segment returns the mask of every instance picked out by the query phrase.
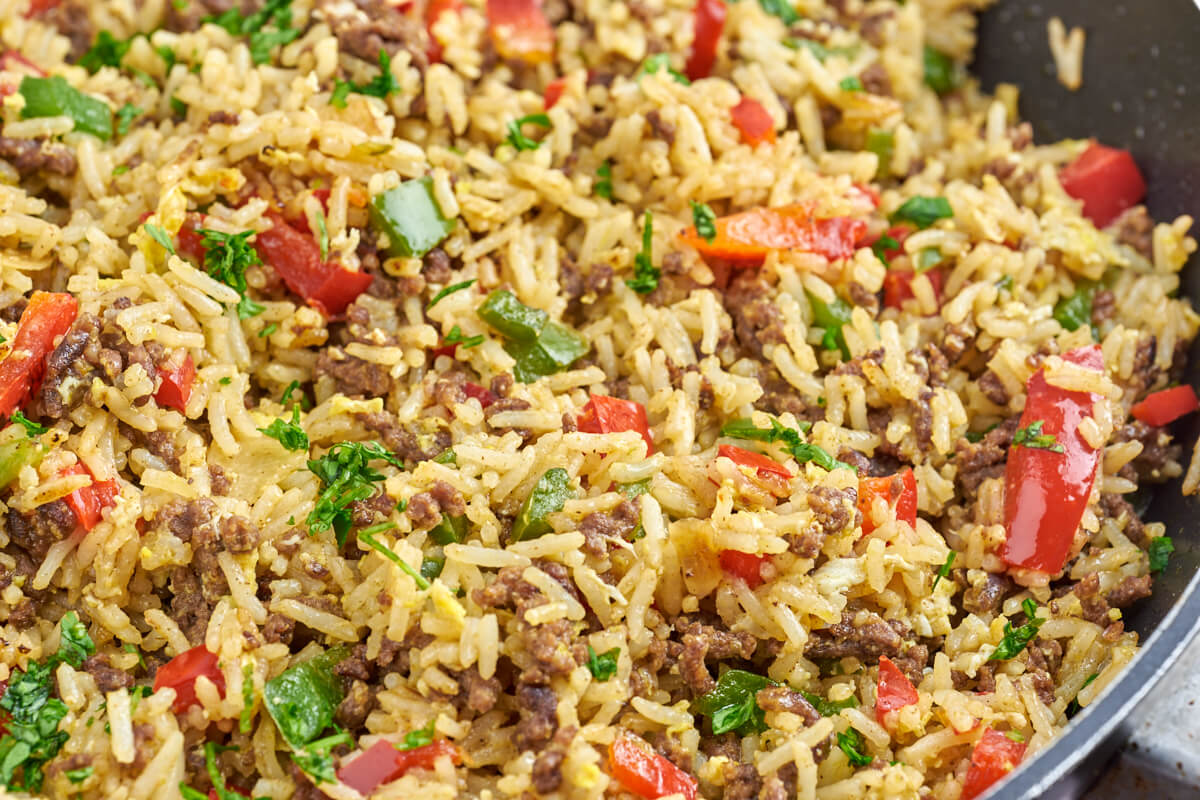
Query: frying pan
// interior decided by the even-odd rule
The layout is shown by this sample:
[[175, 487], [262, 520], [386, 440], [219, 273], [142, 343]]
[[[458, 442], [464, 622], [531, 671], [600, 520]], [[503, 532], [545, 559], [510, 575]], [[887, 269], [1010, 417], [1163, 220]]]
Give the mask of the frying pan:
[[[1001, 0], [1001, 4], [983, 15], [974, 70], [989, 90], [1002, 80], [1021, 87], [1021, 115], [1033, 124], [1037, 142], [1094, 137], [1106, 144], [1131, 150], [1150, 186], [1147, 205], [1154, 219], [1167, 220], [1184, 213], [1200, 217], [1200, 9], [1190, 0], [1120, 0], [1113, 2], [1070, 0]], [[1118, 681], [1076, 718], [1058, 740], [987, 795], [989, 799], [1077, 798], [1097, 777], [1127, 734], [1125, 720], [1176, 659], [1200, 625], [1200, 501], [1180, 496], [1178, 480], [1160, 487], [1146, 517], [1165, 523], [1177, 549], [1167, 569], [1156, 577], [1153, 595], [1129, 609], [1125, 625], [1138, 632], [1145, 645]], [[1069, 27], [1082, 26], [1087, 34], [1083, 88], [1072, 93], [1057, 83], [1048, 45], [1046, 22], [1056, 15]], [[1184, 271], [1182, 291], [1200, 306], [1200, 258], [1193, 258]], [[1174, 430], [1188, 454], [1200, 431], [1195, 415]], [[1200, 348], [1192, 347], [1188, 381], [1200, 385]]]

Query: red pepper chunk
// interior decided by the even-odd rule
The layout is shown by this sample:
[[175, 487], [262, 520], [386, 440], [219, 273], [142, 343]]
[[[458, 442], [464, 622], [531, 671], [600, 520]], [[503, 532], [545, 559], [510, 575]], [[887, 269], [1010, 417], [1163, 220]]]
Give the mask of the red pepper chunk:
[[494, 46], [501, 57], [522, 60], [528, 63], [548, 62], [553, 54], [555, 41], [553, 29], [544, 14], [541, 0], [486, 0], [486, 11], [489, 32]]
[[95, 481], [91, 471], [83, 464], [78, 462], [70, 468], [63, 471], [63, 475], [77, 474], [88, 475], [94, 481], [89, 485], [78, 489], [63, 499], [75, 515], [81, 527], [86, 531], [92, 530], [102, 519], [103, 510], [113, 507], [119, 491], [119, 486], [116, 481]]
[[[156, 403], [161, 407], [173, 408], [181, 413], [185, 413], [187, 403], [193, 390], [196, 373], [195, 365], [191, 355], [179, 350], [160, 371], [161, 383], [154, 396]], [[184, 353], [183, 358], [179, 357], [179, 353]]]
[[654, 446], [649, 429], [646, 410], [640, 403], [611, 397], [593, 394], [577, 420], [578, 431], [589, 433], [610, 433], [626, 431], [635, 431], [641, 435], [647, 446], [647, 456], [653, 454]]
[[[1051, 436], [1064, 452], [1023, 446], [1011, 446], [1007, 462], [1005, 503], [1007, 538], [999, 554], [1008, 564], [1054, 574], [1063, 569], [1091, 491], [1100, 455], [1077, 431], [1082, 419], [1090, 414], [1098, 395], [1089, 392], [1071, 391], [1048, 385], [1041, 368], [1028, 380], [1026, 406], [1019, 423], [1021, 429], [1042, 421], [1041, 434]], [[1091, 345], [1063, 354], [1064, 360], [1101, 373], [1104, 367], [1100, 345]]]
[[262, 260], [273, 267], [291, 291], [300, 296], [327, 317], [339, 314], [371, 284], [373, 277], [366, 272], [350, 270], [336, 263], [322, 261], [319, 246], [315, 240], [292, 227], [276, 212], [267, 212], [274, 227], [257, 234], [254, 246]]
[[434, 24], [439, 20], [443, 13], [449, 12], [458, 13], [462, 10], [463, 5], [461, 0], [430, 0], [425, 9], [425, 22], [429, 40], [427, 55], [431, 63], [438, 63], [442, 62], [443, 49], [441, 44], [433, 33]]
[[685, 73], [689, 80], [695, 81], [709, 76], [716, 58], [719, 43], [726, 17], [726, 8], [724, 0], [697, 0], [693, 13], [693, 42], [691, 51], [685, 66]]
[[1062, 187], [1069, 195], [1083, 202], [1083, 215], [1089, 218], [1099, 228], [1105, 227], [1123, 212], [1140, 202], [1146, 196], [1146, 182], [1129, 151], [1107, 147], [1093, 142], [1076, 160], [1062, 169], [1059, 176]]
[[566, 79], [563, 75], [551, 81], [547, 85], [543, 96], [544, 106], [544, 110], [548, 111], [554, 107], [561, 98], [565, 89]]
[[25, 15], [28, 18], [34, 18], [60, 5], [62, 0], [31, 0], [29, 8]]
[[[916, 298], [912, 288], [912, 283], [916, 276], [915, 272], [911, 270], [897, 270], [889, 269], [886, 273], [884, 279], [884, 306], [890, 308], [900, 309], [905, 301]], [[945, 275], [940, 269], [932, 269], [924, 273], [931, 284], [939, 306], [942, 300]]]
[[46, 358], [52, 351], [58, 338], [66, 334], [76, 317], [78, 308], [77, 300], [70, 294], [35, 291], [20, 318], [11, 351], [0, 364], [0, 416], [6, 417], [26, 402], [34, 388], [40, 384], [44, 371]]
[[961, 800], [972, 800], [980, 795], [1014, 769], [1022, 760], [1027, 747], [1025, 743], [1014, 741], [1004, 734], [988, 727], [972, 752], [971, 761], [963, 786]]
[[745, 553], [734, 550], [722, 550], [719, 555], [719, 561], [722, 568], [725, 572], [741, 579], [752, 589], [756, 588], [764, 582], [761, 573], [761, 566], [770, 560], [770, 556]]
[[682, 795], [687, 800], [692, 800], [696, 797], [698, 785], [696, 780], [664, 757], [647, 751], [633, 742], [629, 737], [619, 735], [609, 746], [609, 765], [611, 773], [625, 789], [647, 800], [652, 800], [672, 794]]
[[909, 468], [893, 476], [860, 478], [858, 494], [858, 508], [863, 518], [862, 527], [864, 536], [870, 534], [876, 527], [870, 512], [876, 498], [883, 498], [888, 505], [893, 507], [897, 519], [906, 522], [911, 526], [916, 525], [918, 499], [916, 479], [913, 470]]
[[720, 445], [718, 449], [718, 457], [724, 457], [730, 459], [736, 464], [756, 470], [758, 476], [777, 475], [789, 480], [793, 475], [788, 468], [767, 456], [732, 445]]
[[916, 690], [902, 671], [886, 656], [880, 656], [876, 698], [876, 719], [881, 725], [885, 724], [885, 716], [890, 712], [917, 703], [919, 698]]
[[759, 208], [718, 218], [715, 222], [716, 235], [711, 243], [700, 236], [692, 225], [679, 234], [680, 241], [693, 247], [704, 256], [726, 259], [742, 267], [759, 265], [771, 250], [797, 249], [821, 255], [832, 261], [850, 257], [867, 229], [866, 221], [845, 217], [814, 219], [806, 206], [795, 204], [777, 208]]
[[409, 750], [398, 751], [389, 741], [379, 740], [360, 756], [336, 771], [338, 780], [365, 796], [369, 796], [378, 786], [397, 780], [413, 768], [432, 769], [439, 757], [448, 756], [456, 766], [462, 762], [461, 752], [456, 745], [446, 740], [440, 740]]
[[1132, 407], [1131, 414], [1137, 419], [1151, 426], [1163, 426], [1199, 409], [1200, 403], [1194, 389], [1187, 384], [1153, 393]]
[[491, 405], [496, 402], [497, 398], [495, 394], [488, 389], [478, 384], [471, 382], [464, 382], [463, 387], [464, 393], [469, 397], [477, 399], [480, 403], [481, 407], [486, 409]]
[[181, 653], [159, 668], [156, 673], [153, 687], [155, 692], [165, 687], [173, 688], [177, 696], [171, 708], [177, 714], [184, 713], [190, 706], [198, 704], [195, 688], [195, 680], [202, 675], [214, 683], [223, 697], [225, 692], [225, 679], [218, 666], [217, 656], [206, 649], [204, 645], [199, 645]]
[[733, 107], [730, 112], [732, 124], [738, 129], [741, 141], [753, 147], [764, 142], [775, 142], [776, 134], [772, 118], [763, 106], [757, 101], [752, 98], [743, 96], [738, 104]]

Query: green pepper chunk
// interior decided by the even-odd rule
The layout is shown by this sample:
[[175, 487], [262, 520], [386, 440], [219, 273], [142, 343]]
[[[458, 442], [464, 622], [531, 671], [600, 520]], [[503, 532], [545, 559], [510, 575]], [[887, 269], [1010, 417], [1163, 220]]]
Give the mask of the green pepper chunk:
[[527, 306], [508, 290], [496, 290], [491, 292], [477, 311], [478, 316], [490, 326], [509, 339], [525, 342], [532, 342], [536, 340], [549, 319], [548, 315], [545, 311]]
[[877, 154], [878, 164], [875, 177], [880, 180], [890, 174], [890, 165], [894, 150], [894, 136], [892, 132], [878, 129], [870, 129], [867, 134], [865, 150]]
[[38, 466], [48, 449], [38, 441], [22, 435], [21, 438], [0, 443], [0, 489], [5, 488], [17, 478], [21, 468], [27, 465]]
[[330, 649], [308, 661], [291, 667], [265, 684], [263, 696], [265, 706], [284, 738], [293, 749], [300, 749], [317, 736], [333, 722], [335, 710], [344, 697], [341, 680], [334, 672], [334, 667], [349, 655], [349, 650], [344, 645]]
[[806, 292], [814, 314], [814, 323], [825, 330], [822, 345], [826, 350], [839, 349], [846, 360], [851, 357], [842, 332], [842, 327], [851, 320], [852, 308], [846, 301], [837, 296], [832, 303], [827, 303], [811, 293]]
[[397, 257], [419, 257], [424, 255], [446, 238], [456, 225], [456, 220], [445, 218], [434, 196], [431, 177], [424, 177], [408, 181], [373, 198], [370, 205], [370, 215], [373, 225], [388, 236], [388, 254]]
[[429, 532], [429, 536], [436, 544], [443, 545], [462, 542], [465, 538], [468, 530], [468, 522], [465, 516], [452, 516], [443, 514], [441, 520]]
[[22, 119], [62, 116], [69, 116], [74, 122], [74, 129], [91, 134], [106, 141], [113, 136], [113, 116], [111, 108], [104, 102], [81, 92], [73, 87], [60, 75], [46, 78], [24, 76], [19, 87], [19, 92], [25, 100], [25, 105], [21, 112]]
[[1093, 299], [1099, 285], [1096, 281], [1080, 280], [1077, 284], [1078, 288], [1070, 296], [1060, 299], [1056, 304], [1053, 311], [1053, 317], [1065, 330], [1074, 331], [1083, 325], [1091, 323]]
[[590, 345], [580, 334], [554, 321], [546, 323], [536, 341], [530, 343], [510, 341], [506, 343], [505, 349], [516, 361], [513, 371], [514, 378], [521, 383], [531, 383], [542, 377], [562, 371], [588, 352]]
[[511, 541], [525, 541], [538, 538], [550, 532], [552, 528], [546, 518], [548, 515], [562, 510], [566, 501], [573, 493], [570, 484], [570, 477], [566, 470], [558, 467], [549, 470], [542, 475], [523, 504], [512, 526]]

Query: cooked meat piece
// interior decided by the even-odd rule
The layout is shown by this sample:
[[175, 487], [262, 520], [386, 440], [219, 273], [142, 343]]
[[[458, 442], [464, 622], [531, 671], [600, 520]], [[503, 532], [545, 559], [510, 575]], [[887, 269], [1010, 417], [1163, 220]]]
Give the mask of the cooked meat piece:
[[538, 794], [547, 794], [557, 791], [563, 782], [562, 767], [568, 749], [578, 731], [573, 725], [558, 730], [549, 745], [539, 753], [534, 762], [531, 773], [531, 781]]
[[1015, 590], [1016, 584], [1003, 573], [989, 573], [981, 585], [968, 587], [963, 594], [963, 606], [965, 610], [978, 614], [996, 614], [999, 610], [1004, 599]]
[[82, 665], [82, 669], [92, 675], [100, 692], [106, 693], [121, 688], [127, 688], [133, 685], [134, 679], [130, 674], [122, 670], [113, 668], [107, 655], [102, 653], [98, 653], [86, 659]]
[[774, 301], [775, 290], [761, 275], [759, 270], [740, 270], [723, 295], [725, 308], [733, 319], [736, 338], [742, 349], [750, 356], [760, 359], [763, 355], [763, 344], [778, 344], [786, 342], [783, 317]]
[[385, 447], [395, 453], [406, 462], [420, 462], [432, 459], [443, 453], [452, 444], [452, 436], [444, 426], [426, 431], [402, 425], [390, 411], [360, 413], [355, 415], [365, 426], [379, 434]]
[[656, 137], [662, 139], [669, 145], [673, 145], [675, 138], [675, 126], [662, 119], [659, 111], [655, 109], [650, 111], [646, 114], [646, 118]]
[[979, 378], [978, 383], [979, 388], [986, 398], [997, 405], [1006, 407], [1010, 400], [1009, 394], [1003, 383], [997, 375], [989, 369]]
[[316, 377], [327, 375], [333, 378], [337, 391], [347, 396], [364, 398], [385, 397], [391, 388], [392, 380], [385, 367], [353, 356], [345, 355], [341, 348], [331, 348], [318, 354], [315, 370]]
[[966, 498], [973, 499], [981, 483], [988, 478], [999, 477], [1004, 474], [1008, 448], [1019, 422], [1019, 417], [1011, 417], [1002, 424], [985, 434], [981, 441], [973, 443], [961, 438], [956, 445], [957, 480]]
[[518, 747], [523, 750], [538, 749], [548, 741], [557, 729], [557, 696], [552, 688], [521, 683], [516, 688], [516, 705], [520, 715], [515, 734], [515, 740]]
[[68, 537], [76, 529], [77, 517], [64, 500], [56, 500], [37, 507], [32, 512], [24, 513], [10, 510], [7, 516], [7, 524], [8, 534], [12, 542], [22, 548], [37, 562], [41, 562], [52, 545]]
[[1124, 578], [1112, 589], [1105, 595], [1105, 599], [1110, 607], [1119, 608], [1125, 608], [1140, 599], [1150, 596], [1153, 577], [1148, 574], [1141, 576], [1129, 576]]
[[9, 161], [22, 177], [41, 170], [58, 175], [73, 175], [77, 167], [77, 160], [73, 151], [67, 146], [39, 139], [19, 139], [0, 136], [0, 158]]
[[[852, 656], [864, 661], [877, 661], [882, 654], [894, 659], [898, 655], [903, 644], [903, 639], [893, 626], [873, 612], [863, 612], [855, 613], [848, 610], [839, 622], [827, 629], [813, 630], [804, 654], [811, 659], [838, 659]], [[863, 624], [856, 626], [848, 616], [855, 620], [862, 616]]]
[[612, 540], [629, 539], [640, 523], [640, 512], [635, 504], [627, 500], [623, 500], [610, 512], [594, 512], [588, 515], [581, 521], [579, 529], [585, 538], [584, 549], [589, 553], [601, 558], [607, 553]]
[[1154, 221], [1148, 213], [1145, 205], [1137, 205], [1123, 212], [1113, 223], [1116, 229], [1115, 234], [1117, 241], [1127, 245], [1149, 260], [1153, 260], [1153, 239]]
[[821, 718], [820, 713], [798, 692], [793, 691], [785, 686], [771, 686], [759, 691], [756, 696], [756, 701], [759, 707], [765, 711], [786, 711], [797, 715], [804, 719], [807, 724], [812, 725]]
[[225, 549], [234, 554], [242, 554], [251, 552], [257, 548], [260, 537], [260, 533], [257, 527], [249, 520], [244, 517], [235, 515], [224, 519], [220, 523], [220, 536]]
[[382, 0], [353, 0], [353, 5], [332, 0], [323, 0], [318, 4], [329, 23], [342, 51], [375, 64], [382, 49], [393, 57], [401, 48], [409, 52], [414, 66], [423, 71], [429, 64], [427, 53], [430, 41], [423, 24], [418, 19], [402, 13], [399, 8]]
[[361, 729], [364, 725], [368, 715], [377, 703], [375, 694], [363, 680], [353, 680], [343, 699], [338, 706], [335, 712], [335, 721], [344, 728], [353, 731]]
[[859, 77], [865, 91], [871, 94], [891, 97], [894, 93], [889, 74], [883, 64], [879, 61], [875, 61], [862, 72]]

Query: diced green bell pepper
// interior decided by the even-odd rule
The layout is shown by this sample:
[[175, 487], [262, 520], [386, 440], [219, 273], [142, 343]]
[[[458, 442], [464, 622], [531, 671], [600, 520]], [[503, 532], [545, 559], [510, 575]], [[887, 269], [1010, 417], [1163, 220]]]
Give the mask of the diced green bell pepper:
[[15, 481], [22, 467], [29, 465], [35, 466], [39, 464], [46, 453], [48, 449], [38, 441], [22, 435], [21, 438], [0, 443], [0, 489], [6, 488], [10, 484]]
[[456, 226], [456, 220], [444, 216], [434, 196], [430, 176], [405, 182], [394, 188], [375, 196], [370, 203], [370, 216], [374, 227], [388, 237], [388, 254], [395, 257], [421, 257], [445, 239]]
[[573, 493], [568, 472], [561, 468], [552, 468], [542, 475], [521, 507], [512, 527], [511, 534], [511, 541], [525, 541], [538, 538], [550, 532], [552, 528], [546, 518], [549, 514], [561, 511], [566, 501]]
[[580, 334], [554, 321], [546, 323], [536, 341], [530, 343], [510, 341], [506, 343], [505, 349], [516, 361], [513, 372], [514, 378], [521, 383], [531, 383], [542, 377], [562, 371], [588, 352], [590, 345]]
[[527, 306], [509, 291], [500, 289], [491, 292], [477, 311], [478, 316], [490, 326], [509, 339], [525, 342], [534, 342], [550, 318], [545, 311]]
[[429, 536], [436, 544], [443, 545], [462, 542], [465, 538], [468, 530], [468, 522], [466, 516], [451, 516], [443, 513], [441, 520], [429, 532]]
[[850, 358], [849, 351], [842, 333], [842, 327], [850, 321], [853, 309], [846, 301], [837, 296], [832, 303], [827, 303], [811, 293], [807, 293], [814, 315], [814, 323], [825, 330], [822, 346], [826, 349], [839, 349], [846, 360]]
[[349, 651], [344, 645], [330, 649], [308, 661], [289, 668], [264, 685], [264, 704], [284, 738], [293, 749], [299, 749], [322, 733], [333, 721], [336, 708], [344, 698], [341, 678], [334, 673], [334, 667], [349, 655]]
[[25, 105], [21, 112], [22, 119], [62, 116], [67, 116], [74, 120], [74, 129], [96, 136], [102, 140], [109, 140], [113, 134], [113, 116], [111, 108], [104, 102], [81, 92], [73, 87], [61, 76], [43, 77], [24, 76], [19, 87], [19, 92], [25, 100]]

